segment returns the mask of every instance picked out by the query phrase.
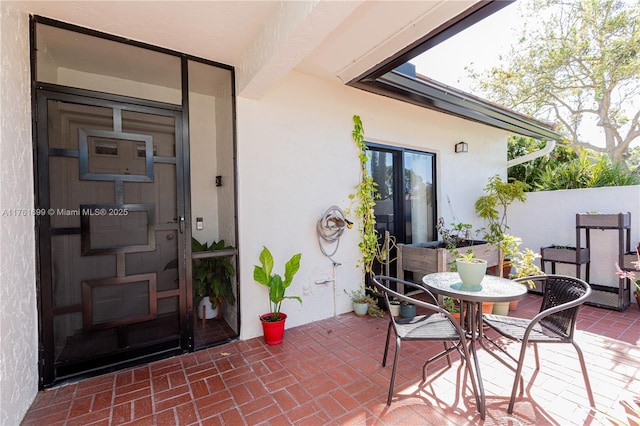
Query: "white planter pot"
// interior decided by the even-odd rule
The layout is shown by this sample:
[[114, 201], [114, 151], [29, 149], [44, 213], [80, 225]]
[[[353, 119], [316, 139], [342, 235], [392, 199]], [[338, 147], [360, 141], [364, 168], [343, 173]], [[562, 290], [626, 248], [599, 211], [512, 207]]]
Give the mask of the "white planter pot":
[[363, 316], [367, 315], [368, 310], [369, 306], [369, 303], [356, 303], [354, 302], [352, 303], [355, 314], [359, 316]]
[[487, 261], [482, 259], [474, 259], [470, 260], [460, 259], [456, 259], [456, 264], [462, 283], [469, 285], [479, 285], [486, 274], [487, 265]]
[[492, 314], [497, 315], [507, 316], [509, 311], [509, 302], [496, 302], [494, 305], [492, 310]]
[[397, 304], [390, 304], [389, 307], [390, 315], [396, 317], [400, 316], [400, 313], [401, 307], [399, 303]]
[[203, 306], [204, 308], [204, 319], [210, 319], [214, 318], [218, 316], [218, 305], [213, 309], [212, 304], [208, 296], [205, 296], [200, 302], [198, 306], [198, 318], [203, 320]]

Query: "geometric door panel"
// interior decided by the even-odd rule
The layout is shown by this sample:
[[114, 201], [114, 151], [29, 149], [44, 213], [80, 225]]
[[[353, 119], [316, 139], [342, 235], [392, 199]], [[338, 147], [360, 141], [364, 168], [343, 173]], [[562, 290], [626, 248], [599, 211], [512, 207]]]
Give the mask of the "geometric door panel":
[[175, 269], [165, 270], [165, 265], [184, 251], [183, 212], [178, 201], [183, 195], [178, 176], [182, 176], [182, 123], [180, 110], [138, 106], [111, 101], [101, 102], [80, 96], [41, 92], [39, 104], [47, 106], [39, 118], [46, 124], [46, 134], [38, 139], [38, 168], [42, 175], [39, 187], [40, 205], [54, 214], [42, 218], [40, 229], [42, 290], [42, 313], [44, 336], [45, 383], [168, 350], [180, 350], [186, 328], [185, 284]]

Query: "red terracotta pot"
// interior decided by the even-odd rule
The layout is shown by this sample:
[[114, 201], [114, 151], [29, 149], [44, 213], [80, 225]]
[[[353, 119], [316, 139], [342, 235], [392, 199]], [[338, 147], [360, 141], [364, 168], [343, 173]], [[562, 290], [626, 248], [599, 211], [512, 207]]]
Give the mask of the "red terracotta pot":
[[491, 314], [493, 310], [494, 302], [483, 302], [482, 305], [482, 313], [485, 314]]
[[264, 319], [269, 318], [273, 315], [270, 312], [269, 314], [265, 314], [260, 317], [263, 328], [264, 335], [266, 344], [271, 345], [277, 345], [282, 343], [285, 327], [285, 323], [287, 315], [283, 313], [279, 313], [280, 320], [276, 321], [269, 321]]

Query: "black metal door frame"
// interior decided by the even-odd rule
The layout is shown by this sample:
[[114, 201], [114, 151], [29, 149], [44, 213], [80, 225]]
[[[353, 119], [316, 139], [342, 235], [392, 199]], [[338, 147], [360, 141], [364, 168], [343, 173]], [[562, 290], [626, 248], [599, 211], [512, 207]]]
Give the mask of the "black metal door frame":
[[[90, 106], [116, 108], [123, 110], [157, 115], [170, 116], [175, 119], [176, 165], [176, 207], [178, 216], [176, 224], [178, 239], [178, 258], [182, 259], [179, 270], [179, 284], [178, 289], [180, 333], [179, 342], [165, 342], [111, 356], [94, 366], [90, 361], [80, 366], [81, 372], [70, 376], [80, 376], [86, 373], [123, 367], [165, 357], [173, 353], [181, 353], [193, 348], [193, 313], [191, 293], [191, 284], [186, 278], [191, 264], [185, 260], [191, 257], [191, 234], [188, 179], [189, 169], [189, 156], [187, 120], [181, 106], [89, 91], [50, 84], [41, 84], [36, 87], [36, 129], [34, 164], [36, 188], [35, 194], [37, 211], [47, 212], [50, 208], [48, 126], [48, 99]], [[40, 388], [50, 386], [63, 380], [69, 376], [57, 374], [54, 356], [53, 304], [51, 250], [51, 230], [50, 217], [46, 214], [36, 216], [37, 261], [38, 269], [39, 343]]]

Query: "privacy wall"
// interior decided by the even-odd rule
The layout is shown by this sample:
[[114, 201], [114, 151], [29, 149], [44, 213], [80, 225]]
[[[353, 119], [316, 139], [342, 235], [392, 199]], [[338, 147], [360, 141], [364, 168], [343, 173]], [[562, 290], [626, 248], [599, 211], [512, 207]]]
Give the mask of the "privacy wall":
[[[509, 224], [512, 234], [522, 238], [523, 245], [540, 253], [540, 248], [553, 245], [576, 246], [576, 213], [599, 213], [604, 214], [631, 213], [631, 247], [635, 247], [640, 241], [640, 186], [626, 186], [624, 187], [613, 187], [535, 192], [529, 194], [525, 203], [514, 203], [509, 212]], [[591, 240], [591, 248], [590, 283], [618, 287], [615, 264], [618, 260], [618, 231], [590, 230]], [[556, 272], [575, 276], [575, 266], [558, 264]]]

